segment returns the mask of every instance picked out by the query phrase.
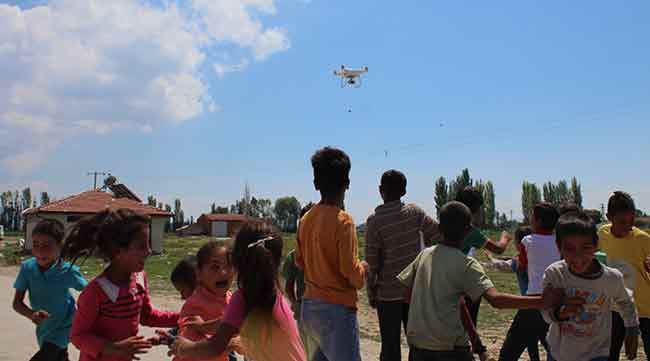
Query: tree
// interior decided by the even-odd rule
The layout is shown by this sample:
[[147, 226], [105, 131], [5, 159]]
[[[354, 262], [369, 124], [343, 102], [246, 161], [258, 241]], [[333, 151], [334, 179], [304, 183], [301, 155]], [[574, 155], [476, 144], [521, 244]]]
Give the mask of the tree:
[[295, 232], [297, 227], [297, 222], [300, 214], [301, 206], [300, 202], [294, 197], [283, 197], [277, 199], [273, 209], [275, 217], [274, 218], [277, 226], [284, 232]]
[[50, 198], [48, 192], [42, 192], [41, 195], [41, 205], [45, 205], [50, 203]]
[[155, 208], [157, 206], [157, 202], [156, 198], [153, 195], [149, 195], [147, 199], [147, 204], [150, 206]]
[[448, 202], [449, 198], [448, 187], [446, 181], [444, 177], [440, 177], [435, 181], [434, 192], [434, 199], [436, 207], [437, 215], [439, 219], [440, 209]]
[[535, 205], [541, 202], [541, 194], [539, 189], [536, 184], [524, 181], [522, 185], [522, 210], [524, 219], [524, 223], [529, 224], [529, 217]]
[[24, 210], [32, 207], [33, 201], [30, 187], [28, 187], [22, 190], [22, 210]]
[[272, 201], [269, 199], [264, 199], [262, 198], [258, 199], [252, 196], [250, 204], [250, 212], [251, 216], [260, 218], [264, 218], [271, 217], [273, 212], [272, 208]]
[[575, 176], [571, 180], [571, 196], [573, 203], [574, 203], [580, 208], [582, 208], [583, 199], [581, 190], [581, 186], [578, 182]]
[[217, 204], [213, 203], [212, 202], [211, 207], [210, 213], [212, 214], [216, 214], [216, 205]]
[[557, 194], [557, 202], [556, 206], [558, 206], [566, 203], [572, 201], [571, 196], [568, 185], [566, 181], [567, 180], [562, 180], [558, 182], [556, 190]]
[[181, 200], [177, 198], [174, 202], [174, 222], [173, 229], [175, 230], [178, 228], [183, 226], [185, 222], [184, 213], [182, 209]]
[[485, 182], [484, 192], [483, 190], [485, 213], [485, 223], [488, 228], [494, 228], [496, 224], [496, 218], [497, 216], [495, 200], [495, 195], [493, 183], [490, 181]]
[[[170, 217], [166, 223], [165, 226], [165, 232], [171, 232], [173, 229], [173, 217]], [[165, 211], [172, 213], [172, 209], [171, 205], [167, 204], [166, 203], [164, 207]]]

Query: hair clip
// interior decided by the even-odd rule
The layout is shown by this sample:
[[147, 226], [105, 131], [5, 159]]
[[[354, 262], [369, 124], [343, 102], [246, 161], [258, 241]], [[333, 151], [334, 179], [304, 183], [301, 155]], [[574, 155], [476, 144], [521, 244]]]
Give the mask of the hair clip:
[[264, 243], [275, 238], [274, 236], [270, 236], [263, 238], [256, 241], [248, 245], [247, 248], [253, 248], [251, 247], [261, 246], [265, 247]]

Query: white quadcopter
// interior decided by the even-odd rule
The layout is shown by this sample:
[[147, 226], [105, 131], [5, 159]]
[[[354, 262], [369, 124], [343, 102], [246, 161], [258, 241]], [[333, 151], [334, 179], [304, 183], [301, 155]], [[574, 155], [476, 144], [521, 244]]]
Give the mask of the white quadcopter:
[[341, 78], [341, 87], [343, 88], [348, 87], [352, 87], [357, 88], [361, 86], [361, 75], [368, 72], [368, 66], [361, 69], [347, 69], [342, 64], [340, 70], [335, 70], [334, 75]]

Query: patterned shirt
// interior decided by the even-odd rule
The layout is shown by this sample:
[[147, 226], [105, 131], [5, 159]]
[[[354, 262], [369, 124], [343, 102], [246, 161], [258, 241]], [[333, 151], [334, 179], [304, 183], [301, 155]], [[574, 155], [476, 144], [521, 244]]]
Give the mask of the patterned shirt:
[[365, 248], [366, 260], [369, 264], [368, 289], [368, 295], [371, 300], [386, 301], [395, 301], [404, 300], [406, 289], [396, 277], [407, 266], [415, 259], [423, 247], [432, 245], [439, 237], [438, 224], [416, 205], [410, 204], [405, 204], [400, 201], [393, 201], [379, 206], [375, 209], [375, 213], [369, 216], [367, 223]]

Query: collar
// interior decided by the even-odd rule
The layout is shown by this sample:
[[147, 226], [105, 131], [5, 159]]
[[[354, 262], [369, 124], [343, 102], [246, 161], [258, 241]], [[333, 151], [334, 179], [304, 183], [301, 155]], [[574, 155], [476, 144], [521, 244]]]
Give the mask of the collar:
[[602, 265], [598, 260], [594, 259], [593, 261], [597, 264], [598, 268], [596, 271], [590, 274], [577, 274], [571, 271], [571, 270], [567, 263], [567, 267], [570, 273], [575, 276], [579, 278], [590, 280], [598, 279], [599, 278], [603, 275], [604, 271], [604, 269]]
[[400, 200], [394, 200], [396, 201], [391, 201], [380, 205], [376, 207], [375, 211], [378, 213], [395, 208], [400, 208], [405, 204]]
[[[115, 303], [118, 297], [119, 297], [120, 287], [108, 279], [108, 277], [103, 274], [97, 278], [97, 282], [102, 290], [111, 301], [111, 302]], [[131, 278], [131, 283], [128, 289], [133, 289], [137, 284], [144, 288], [145, 286], [145, 278], [143, 272], [135, 273]]]

